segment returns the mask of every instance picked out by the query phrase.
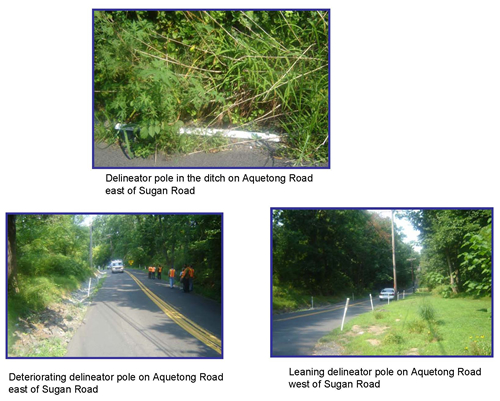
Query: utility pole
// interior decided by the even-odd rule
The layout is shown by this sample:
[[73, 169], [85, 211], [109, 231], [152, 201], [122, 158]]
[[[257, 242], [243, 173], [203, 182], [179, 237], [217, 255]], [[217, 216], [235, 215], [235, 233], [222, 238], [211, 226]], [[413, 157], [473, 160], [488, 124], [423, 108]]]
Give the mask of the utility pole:
[[93, 245], [92, 240], [93, 226], [91, 222], [90, 229], [90, 245], [89, 249], [90, 261], [90, 268], [92, 268], [93, 264], [93, 252], [92, 254]]
[[411, 268], [412, 280], [412, 284], [413, 292], [415, 292], [415, 283], [414, 276], [413, 261], [417, 259], [415, 258], [409, 258], [406, 260], [411, 262]]
[[394, 288], [396, 294], [397, 292], [397, 285], [396, 266], [395, 247], [394, 225], [394, 210], [392, 210], [391, 218], [392, 228], [392, 254], [393, 264], [393, 268]]

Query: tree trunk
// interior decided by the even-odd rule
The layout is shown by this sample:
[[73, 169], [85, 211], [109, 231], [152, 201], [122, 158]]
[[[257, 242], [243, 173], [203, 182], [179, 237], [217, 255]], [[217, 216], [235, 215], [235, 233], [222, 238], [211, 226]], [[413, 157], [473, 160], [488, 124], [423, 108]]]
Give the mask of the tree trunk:
[[17, 263], [16, 240], [16, 215], [8, 215], [8, 292], [19, 292], [17, 278]]
[[445, 251], [448, 265], [450, 278], [450, 285], [454, 294], [457, 294], [457, 286], [455, 282], [455, 278], [454, 274], [455, 274], [449, 253], [448, 251]]
[[171, 251], [171, 267], [174, 268], [175, 268], [174, 263], [175, 265], [175, 255], [174, 257], [175, 249], [175, 243], [176, 243], [172, 238]]

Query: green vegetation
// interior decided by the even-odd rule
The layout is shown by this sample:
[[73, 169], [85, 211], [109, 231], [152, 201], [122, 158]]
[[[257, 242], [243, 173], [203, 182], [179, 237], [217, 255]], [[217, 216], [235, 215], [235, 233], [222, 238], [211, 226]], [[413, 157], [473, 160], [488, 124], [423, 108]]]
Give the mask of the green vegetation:
[[[347, 296], [365, 296], [371, 291], [393, 286], [391, 231], [391, 221], [376, 214], [361, 210], [275, 210], [273, 218], [273, 307], [277, 310], [290, 309], [309, 305], [311, 295], [320, 302], [324, 300], [336, 301]], [[420, 257], [411, 247], [402, 241], [402, 236], [396, 228], [396, 263], [398, 267], [398, 282], [400, 288], [410, 287], [412, 282], [411, 266], [407, 259]]]
[[132, 149], [136, 156], [146, 156], [158, 150], [170, 153], [183, 153], [220, 147], [226, 142], [220, 137], [200, 137], [178, 134], [183, 125], [211, 127], [243, 127], [254, 130], [260, 129], [282, 134], [286, 153], [300, 163], [304, 161], [326, 161], [328, 156], [328, 61], [329, 15], [327, 11], [94, 11], [94, 92], [95, 136], [97, 140], [114, 141], [116, 133], [113, 128], [116, 122], [133, 123], [139, 128], [130, 138]]
[[491, 355], [491, 305], [491, 299], [487, 298], [479, 299], [463, 298], [445, 299], [441, 297], [427, 294], [418, 294], [404, 300], [377, 307], [374, 313], [370, 312], [354, 318], [346, 323], [342, 332], [339, 327], [320, 340], [321, 343], [333, 341], [342, 347], [346, 355]]
[[[96, 271], [89, 266], [91, 232], [85, 215], [63, 215], [35, 214], [29, 215], [8, 215], [8, 331], [9, 353], [15, 356], [27, 356], [33, 352], [38, 356], [59, 356], [64, 346], [51, 336], [37, 341], [33, 351], [26, 347], [12, 351], [12, 342], [26, 334], [23, 330], [38, 330], [53, 309], [62, 310], [65, 299]], [[195, 291], [219, 301], [221, 297], [221, 215], [182, 215], [112, 215], [96, 216], [93, 221], [92, 240], [93, 265], [104, 267], [114, 259], [122, 259], [126, 265], [134, 267], [163, 264], [165, 271], [171, 266], [179, 270], [184, 263], [193, 264], [195, 271]], [[93, 296], [104, 283], [102, 279], [93, 291]], [[61, 321], [64, 314], [54, 319]]]
[[40, 345], [35, 348], [30, 348], [26, 352], [12, 353], [14, 354], [9, 353], [10, 356], [15, 357], [62, 357], [66, 354], [67, 350], [67, 344], [61, 338], [55, 337], [57, 338], [49, 338], [44, 340]]
[[491, 296], [492, 267], [491, 260], [492, 255], [491, 224], [492, 214], [490, 209], [467, 209], [435, 210], [429, 209], [407, 212], [407, 215], [414, 225], [420, 232], [421, 242], [423, 246], [421, 264], [421, 277], [420, 284], [445, 297], [455, 296], [459, 294], [467, 294], [478, 297]]
[[[289, 286], [273, 286], [273, 312], [285, 312], [302, 309], [307, 309], [311, 307], [311, 296], [300, 292]], [[341, 301], [341, 297], [319, 295], [314, 297], [313, 301], [315, 307], [322, 305], [335, 303]]]
[[[51, 303], [59, 301], [67, 292], [77, 289], [80, 282], [92, 274], [92, 269], [88, 266], [89, 244], [88, 228], [81, 226], [82, 216], [60, 215], [10, 215], [8, 226], [13, 226], [14, 234], [12, 235], [9, 227], [9, 242], [14, 244], [15, 263], [9, 263], [9, 315], [16, 316], [25, 314], [31, 311], [40, 311]], [[11, 257], [9, 251], [9, 262]]]
[[153, 215], [105, 215], [97, 216], [93, 222], [94, 265], [105, 266], [113, 259], [122, 259], [126, 267], [139, 268], [162, 265], [163, 269], [162, 278], [167, 279], [168, 270], [172, 267], [176, 269], [176, 280], [184, 264], [191, 264], [195, 271], [195, 291], [218, 301], [221, 301], [221, 264], [222, 260], [221, 247], [222, 232], [220, 215], [157, 214]]

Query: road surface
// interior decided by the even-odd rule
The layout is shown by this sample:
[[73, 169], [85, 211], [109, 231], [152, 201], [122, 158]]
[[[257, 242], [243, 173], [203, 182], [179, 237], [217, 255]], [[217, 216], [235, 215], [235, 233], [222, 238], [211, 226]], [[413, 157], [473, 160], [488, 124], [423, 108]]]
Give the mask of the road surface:
[[[204, 168], [208, 167], [237, 168], [276, 168], [297, 167], [293, 160], [286, 160], [275, 155], [275, 149], [273, 144], [264, 144], [257, 146], [254, 144], [236, 145], [219, 152], [213, 153], [208, 153], [202, 152], [189, 155], [176, 155], [167, 157], [162, 154], [158, 155], [156, 162], [153, 156], [146, 159], [142, 158], [138, 158], [128, 159], [118, 145], [113, 145], [110, 146], [103, 143], [94, 142], [94, 168], [100, 168], [125, 167], [132, 168], [161, 167], [180, 168]], [[315, 165], [307, 165], [303, 167], [328, 167], [326, 163]]]
[[185, 294], [178, 288], [170, 289], [166, 281], [148, 279], [146, 272], [126, 269], [122, 274], [108, 274], [103, 286], [97, 293], [85, 317], [84, 321], [68, 345], [67, 357], [198, 357], [221, 358], [221, 305], [194, 294]]
[[[314, 347], [319, 340], [334, 329], [341, 326], [345, 302], [311, 310], [274, 315], [272, 325], [272, 356], [305, 356], [312, 355]], [[369, 298], [364, 298], [355, 301], [351, 301], [346, 316], [346, 322], [354, 317], [371, 310], [371, 306]], [[375, 307], [381, 303], [375, 295], [373, 301]]]

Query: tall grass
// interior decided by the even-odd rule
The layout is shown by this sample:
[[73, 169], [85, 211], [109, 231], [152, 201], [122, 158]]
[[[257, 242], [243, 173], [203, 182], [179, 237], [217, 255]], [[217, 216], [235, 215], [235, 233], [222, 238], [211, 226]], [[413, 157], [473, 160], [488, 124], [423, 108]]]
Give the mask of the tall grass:
[[[107, 120], [138, 123], [142, 130], [136, 142], [136, 149], [145, 149], [151, 144], [167, 152], [187, 152], [205, 146], [214, 146], [195, 139], [182, 139], [177, 130], [184, 124], [213, 127], [244, 127], [282, 133], [288, 154], [301, 161], [312, 160], [326, 160], [328, 152], [328, 52], [328, 11], [160, 11], [156, 12], [128, 11], [96, 11], [94, 16], [95, 28], [95, 104], [96, 122]], [[95, 127], [100, 138], [112, 136], [112, 130], [103, 133], [102, 127]]]

